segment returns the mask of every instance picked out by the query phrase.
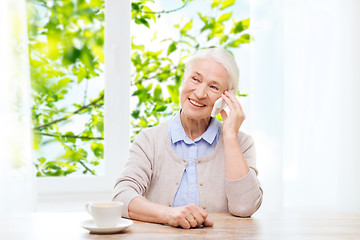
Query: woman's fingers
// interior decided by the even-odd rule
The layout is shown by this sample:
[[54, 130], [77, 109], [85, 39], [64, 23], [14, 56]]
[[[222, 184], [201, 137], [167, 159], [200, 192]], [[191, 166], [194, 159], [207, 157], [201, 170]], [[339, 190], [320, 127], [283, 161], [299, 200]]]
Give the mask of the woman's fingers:
[[223, 121], [226, 121], [227, 116], [228, 116], [225, 110], [223, 110], [220, 112], [221, 118], [222, 116]]
[[207, 219], [206, 219], [203, 224], [204, 227], [212, 227], [214, 224], [211, 220]]
[[174, 207], [176, 208], [170, 207], [167, 212], [168, 218], [168, 219], [167, 223], [172, 226], [175, 227], [181, 226], [182, 228], [189, 229], [191, 226], [185, 217], [191, 213], [184, 207]]
[[[198, 211], [192, 213], [196, 222], [196, 227], [198, 227], [202, 225], [206, 219], [207, 215], [202, 213]], [[204, 215], [206, 216], [203, 216]]]
[[221, 95], [222, 99], [225, 101], [228, 106], [230, 111], [237, 111], [239, 110], [239, 106], [240, 104], [236, 98], [232, 94], [227, 91], [225, 91], [224, 94]]
[[228, 91], [226, 91], [221, 95], [222, 99], [226, 102], [230, 110], [228, 114], [224, 112], [220, 113], [223, 119], [223, 124], [224, 122], [223, 129], [224, 133], [235, 135], [237, 135], [238, 132], [240, 127], [245, 119], [245, 115], [241, 106], [240, 102], [239, 102], [234, 94]]
[[191, 224], [189, 222], [186, 218], [182, 218], [179, 222], [179, 226], [180, 226], [185, 229], [187, 229], [191, 228]]
[[188, 219], [194, 218], [193, 219], [195, 220], [188, 223], [190, 223], [192, 227], [198, 227], [202, 225], [206, 226], [203, 224], [205, 223], [208, 216], [208, 213], [202, 208], [194, 204], [190, 204], [192, 205], [188, 205], [187, 208], [191, 213], [192, 216], [188, 217]]
[[230, 111], [230, 116], [232, 113], [232, 112], [236, 114], [237, 115], [243, 115], [243, 111], [241, 105], [235, 96], [231, 93], [227, 91], [225, 91], [225, 93], [221, 96], [224, 101], [225, 101], [228, 106]]
[[192, 205], [188, 205], [187, 208], [190, 212], [191, 213], [191, 217], [188, 217], [193, 220], [188, 223], [190, 223], [192, 227], [199, 227], [204, 221], [204, 217], [201, 215], [205, 214], [200, 212], [202, 210], [204, 210], [198, 206], [194, 204], [190, 204]]
[[229, 98], [230, 98], [232, 102], [237, 102], [237, 100], [235, 96], [232, 92], [228, 91], [225, 91], [224, 94], [225, 95]]
[[225, 91], [224, 95], [229, 98], [231, 102], [233, 107], [238, 108], [241, 112], [242, 110], [242, 108], [240, 103], [236, 97], [232, 92], [226, 91]]
[[170, 208], [169, 212], [168, 210], [169, 215], [169, 219], [168, 224], [175, 227], [181, 226], [182, 228], [186, 229], [198, 227], [202, 225], [205, 226], [212, 226], [212, 222], [207, 220], [207, 216], [208, 216], [207, 212], [202, 208], [194, 204], [193, 204], [182, 207]]
[[230, 109], [231, 111], [232, 107], [232, 103], [231, 99], [224, 94], [222, 94], [221, 97], [223, 99]]
[[186, 217], [186, 219], [192, 228], [197, 227], [198, 224], [196, 218], [193, 216], [189, 217]]

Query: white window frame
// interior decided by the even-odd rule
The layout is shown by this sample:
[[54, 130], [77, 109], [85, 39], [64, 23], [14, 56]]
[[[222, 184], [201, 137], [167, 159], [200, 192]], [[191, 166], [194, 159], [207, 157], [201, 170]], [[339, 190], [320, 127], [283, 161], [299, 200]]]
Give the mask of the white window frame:
[[50, 177], [44, 177], [36, 178], [37, 196], [41, 205], [41, 199], [59, 199], [64, 200], [64, 196], [68, 196], [68, 200], [73, 198], [84, 193], [84, 196], [99, 193], [107, 193], [102, 196], [109, 196], [114, 185], [116, 179], [119, 175], [128, 157], [130, 113], [129, 107], [130, 101], [130, 34], [131, 4], [130, 0], [125, 1], [111, 0], [105, 0], [105, 7], [105, 104], [104, 117], [105, 115], [104, 142], [104, 173], [102, 176]]

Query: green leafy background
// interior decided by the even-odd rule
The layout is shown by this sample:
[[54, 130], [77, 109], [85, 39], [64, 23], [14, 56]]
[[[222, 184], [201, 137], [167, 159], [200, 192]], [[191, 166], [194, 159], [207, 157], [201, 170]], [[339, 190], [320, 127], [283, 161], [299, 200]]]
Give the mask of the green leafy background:
[[[104, 56], [104, 33], [105, 5], [104, 0], [27, 0], [30, 67], [33, 105], [32, 106], [32, 119], [34, 135], [33, 147], [37, 176], [64, 176], [75, 173], [95, 175], [104, 157], [104, 90], [92, 91], [90, 86], [103, 82]], [[235, 5], [235, 0], [201, 1], [211, 9], [211, 14], [198, 12], [196, 18], [187, 19], [181, 18], [173, 27], [177, 35], [170, 38], [159, 38], [155, 30], [151, 39], [142, 39], [133, 32], [131, 40], [131, 103], [131, 142], [141, 129], [156, 125], [179, 109], [179, 90], [184, 69], [184, 61], [199, 49], [220, 46], [230, 51], [238, 48], [243, 44], [249, 43], [252, 39], [248, 32], [250, 19], [236, 20], [230, 6]], [[138, 29], [150, 30], [155, 27], [159, 18], [178, 13], [191, 6], [192, 2], [201, 0], [174, 1], [175, 8], [168, 10], [152, 10], [153, 0], [133, 1], [132, 6], [131, 19]]]

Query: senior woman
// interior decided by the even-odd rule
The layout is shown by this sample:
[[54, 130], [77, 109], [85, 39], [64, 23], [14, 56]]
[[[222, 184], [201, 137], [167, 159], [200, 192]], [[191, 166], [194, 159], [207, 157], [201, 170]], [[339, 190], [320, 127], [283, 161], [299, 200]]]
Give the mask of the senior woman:
[[[238, 130], [246, 117], [235, 95], [238, 88], [239, 70], [233, 57], [225, 50], [221, 48], [212, 48], [198, 51], [186, 64], [180, 97], [181, 109], [173, 118], [155, 127], [142, 130], [130, 148], [129, 157], [124, 171], [117, 181], [113, 193], [113, 200], [124, 202], [123, 216], [143, 221], [167, 224], [175, 227], [192, 228], [202, 226], [212, 226], [213, 222], [208, 218], [208, 212], [227, 212], [236, 216], [245, 217], [251, 216], [260, 206], [262, 201], [262, 190], [259, 183], [255, 166], [255, 149], [253, 139], [248, 135]], [[229, 109], [229, 114], [224, 110], [220, 112], [223, 123], [210, 116], [215, 102], [219, 97], [225, 101]]]

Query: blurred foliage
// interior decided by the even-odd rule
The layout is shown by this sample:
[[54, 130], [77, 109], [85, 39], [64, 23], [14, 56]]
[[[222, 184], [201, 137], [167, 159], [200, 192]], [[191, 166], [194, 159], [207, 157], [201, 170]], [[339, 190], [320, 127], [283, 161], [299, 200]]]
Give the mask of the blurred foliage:
[[[104, 91], [100, 90], [94, 99], [89, 99], [87, 92], [88, 81], [93, 81], [102, 74], [104, 62], [104, 0], [93, 0], [89, 1], [81, 0], [27, 0], [29, 48], [32, 95], [33, 102], [32, 109], [32, 120], [34, 132], [33, 146], [36, 157], [37, 176], [64, 176], [77, 171], [85, 173], [95, 174], [94, 167], [98, 165], [103, 158], [104, 116], [103, 117]], [[79, 129], [67, 130], [70, 122], [74, 122], [74, 116], [80, 116], [86, 123]], [[55, 142], [60, 151], [58, 156], [53, 159], [47, 159], [45, 152], [52, 151]], [[78, 88], [81, 83], [84, 89], [81, 100], [74, 100], [74, 89]]]
[[[35, 165], [38, 171], [36, 176], [64, 176], [76, 172], [87, 174], [95, 174], [95, 168], [103, 161], [104, 151], [103, 141], [104, 133], [104, 91], [99, 89], [98, 96], [91, 99], [88, 96], [88, 83], [102, 76], [104, 64], [104, 0], [28, 0], [28, 26], [31, 80], [33, 102], [32, 111], [32, 120], [34, 132], [34, 142], [33, 146], [36, 157]], [[181, 20], [173, 27], [177, 32], [176, 37], [160, 39], [153, 33], [152, 43], [159, 43], [160, 48], [149, 47], [149, 39], [142, 39], [135, 34], [132, 38], [131, 62], [132, 66], [131, 81], [132, 101], [136, 105], [131, 111], [131, 141], [141, 129], [159, 124], [161, 120], [171, 115], [179, 109], [179, 93], [184, 67], [184, 61], [199, 49], [216, 46], [221, 46], [230, 51], [251, 40], [251, 36], [247, 32], [250, 19], [236, 20], [229, 8], [236, 0], [214, 0], [203, 2], [213, 9], [209, 16], [199, 12], [196, 19]], [[191, 0], [175, 1], [180, 7], [171, 10], [153, 11], [149, 6], [155, 0], [133, 0], [131, 4], [131, 17], [134, 24], [141, 28], [150, 29], [162, 15], [171, 14], [191, 5]], [[43, 154], [48, 146], [55, 143], [61, 147], [62, 151], [56, 158], [48, 159]], [[76, 116], [86, 120], [81, 129], [67, 130], [70, 123], [76, 121]], [[83, 86], [82, 100], [72, 100], [71, 92], [79, 86]], [[194, 25], [195, 20], [201, 24]]]

